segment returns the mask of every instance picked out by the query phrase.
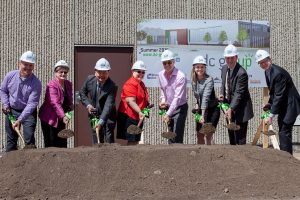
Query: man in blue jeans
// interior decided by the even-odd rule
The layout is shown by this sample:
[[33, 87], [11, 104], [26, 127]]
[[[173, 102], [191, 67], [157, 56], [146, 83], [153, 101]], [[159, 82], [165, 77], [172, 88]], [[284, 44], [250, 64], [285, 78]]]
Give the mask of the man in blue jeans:
[[14, 70], [10, 72], [5, 76], [0, 88], [0, 95], [4, 114], [10, 113], [16, 118], [16, 122], [13, 125], [9, 120], [7, 114], [5, 124], [5, 130], [7, 135], [7, 139], [6, 152], [17, 150], [18, 135], [15, 130], [20, 129], [21, 123], [23, 127], [23, 132], [25, 143], [25, 145], [31, 146], [35, 146], [35, 139], [34, 134], [36, 126], [37, 118], [37, 105], [38, 105], [41, 92], [41, 82], [33, 73], [35, 62], [35, 54], [30, 51], [26, 51], [21, 57], [19, 63], [19, 70]]

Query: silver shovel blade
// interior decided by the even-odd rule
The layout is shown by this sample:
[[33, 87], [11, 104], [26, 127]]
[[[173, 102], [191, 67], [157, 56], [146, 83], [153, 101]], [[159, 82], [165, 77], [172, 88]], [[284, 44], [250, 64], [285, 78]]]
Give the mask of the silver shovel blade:
[[233, 131], [237, 131], [240, 130], [240, 126], [233, 122], [229, 123], [231, 124], [223, 125], [228, 129]]
[[141, 128], [135, 125], [130, 125], [127, 129], [127, 133], [130, 134], [134, 135], [141, 134], [142, 130]]
[[201, 128], [200, 131], [200, 133], [207, 135], [211, 135], [212, 134], [216, 131], [216, 128], [211, 124], [213, 123], [204, 123]]
[[74, 136], [74, 132], [72, 130], [68, 129], [64, 129], [58, 133], [58, 137], [66, 139]]
[[173, 132], [167, 131], [169, 132], [164, 132], [160, 135], [163, 137], [167, 139], [174, 139], [176, 136], [176, 134], [177, 133]]

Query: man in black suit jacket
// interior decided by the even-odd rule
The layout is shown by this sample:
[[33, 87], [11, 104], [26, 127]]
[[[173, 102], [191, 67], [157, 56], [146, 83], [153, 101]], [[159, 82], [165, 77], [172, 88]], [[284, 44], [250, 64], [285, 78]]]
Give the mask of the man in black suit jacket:
[[253, 111], [252, 102], [248, 88], [248, 75], [246, 71], [238, 62], [238, 54], [237, 49], [234, 45], [229, 45], [224, 49], [224, 54], [225, 60], [227, 65], [222, 67], [221, 71], [222, 85], [221, 90], [221, 94], [218, 100], [226, 102], [230, 104], [230, 108], [225, 112], [226, 117], [233, 122], [240, 126], [240, 130], [236, 131], [228, 130], [230, 143], [232, 145], [241, 145], [246, 144], [246, 140], [248, 121], [254, 116]]
[[256, 53], [256, 61], [265, 72], [266, 81], [269, 91], [269, 99], [268, 104], [264, 106], [265, 110], [270, 109], [271, 113], [269, 118], [265, 119], [265, 123], [271, 124], [274, 116], [278, 114], [279, 137], [280, 143], [280, 149], [288, 152], [293, 155], [292, 140], [292, 129], [297, 117], [300, 113], [300, 97], [298, 92], [289, 73], [284, 69], [272, 63], [269, 53], [263, 50], [258, 50]]
[[[114, 143], [114, 129], [116, 125], [116, 110], [115, 101], [117, 90], [118, 89], [114, 82], [109, 78], [109, 70], [111, 69], [109, 63], [105, 58], [102, 58], [97, 61], [95, 68], [95, 75], [89, 75], [83, 85], [80, 91], [80, 95], [82, 103], [87, 109], [89, 114], [90, 120], [94, 115], [100, 120], [96, 126], [100, 129], [100, 142], [103, 143], [104, 141], [108, 143]], [[92, 139], [93, 144], [97, 144], [97, 138], [94, 130], [93, 129]]]

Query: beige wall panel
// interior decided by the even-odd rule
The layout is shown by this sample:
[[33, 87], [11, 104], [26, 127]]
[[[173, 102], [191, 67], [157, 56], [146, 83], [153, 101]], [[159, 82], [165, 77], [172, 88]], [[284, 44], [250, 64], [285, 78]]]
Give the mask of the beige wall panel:
[[[55, 0], [49, 1], [43, 0], [0, 0], [0, 73], [1, 81], [7, 72], [17, 68], [18, 59], [24, 51], [31, 50], [37, 53], [37, 62], [35, 73], [43, 82], [43, 90], [40, 103], [42, 101], [47, 83], [52, 77], [51, 66], [60, 59], [65, 59], [71, 66], [70, 77], [73, 81], [73, 44], [96, 44], [119, 45], [132, 44], [136, 46], [136, 30], [137, 22], [142, 19], [163, 18], [188, 19], [220, 19], [237, 20], [241, 19], [266, 20], [270, 21], [271, 29], [271, 52], [274, 62], [288, 70], [291, 74], [298, 89], [300, 83], [299, 79], [300, 57], [299, 53], [300, 41], [300, 30], [299, 26], [300, 16], [300, 3], [296, 0], [231, 0], [227, 1], [207, 0], [168, 0], [164, 1], [158, 0], [151, 1], [147, 0], [138, 1], [134, 0]], [[152, 110], [151, 117], [145, 124], [145, 142], [152, 144], [167, 143], [158, 135], [164, 130], [156, 107]], [[256, 88], [250, 89], [256, 117], [250, 121], [248, 143], [252, 140], [260, 121], [262, 98], [262, 89]], [[186, 132], [185, 143], [195, 143], [194, 119], [190, 111], [194, 100], [190, 88], [188, 92], [190, 109], [186, 124]], [[221, 116], [215, 139], [215, 143], [229, 143], [226, 131], [223, 127], [225, 117]], [[0, 142], [0, 148], [3, 148], [5, 140], [4, 123], [4, 117], [1, 113]], [[160, 91], [156, 88], [149, 88], [151, 101], [157, 105]], [[43, 141], [39, 123], [36, 132], [38, 146], [43, 147]], [[294, 141], [300, 141], [299, 128], [295, 126]], [[69, 146], [73, 146], [73, 141], [69, 140]], [[217, 95], [220, 89], [216, 89]]]

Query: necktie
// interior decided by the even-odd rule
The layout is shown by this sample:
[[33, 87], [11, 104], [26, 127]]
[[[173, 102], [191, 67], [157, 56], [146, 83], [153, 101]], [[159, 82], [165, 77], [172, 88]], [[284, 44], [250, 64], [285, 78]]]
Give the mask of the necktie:
[[100, 98], [101, 88], [101, 84], [97, 83], [97, 88], [96, 92], [97, 90], [96, 95], [96, 108], [98, 112], [100, 111], [99, 98]]
[[231, 99], [231, 82], [230, 69], [228, 69], [227, 72], [227, 92], [226, 97], [227, 95], [227, 99], [230, 103]]

